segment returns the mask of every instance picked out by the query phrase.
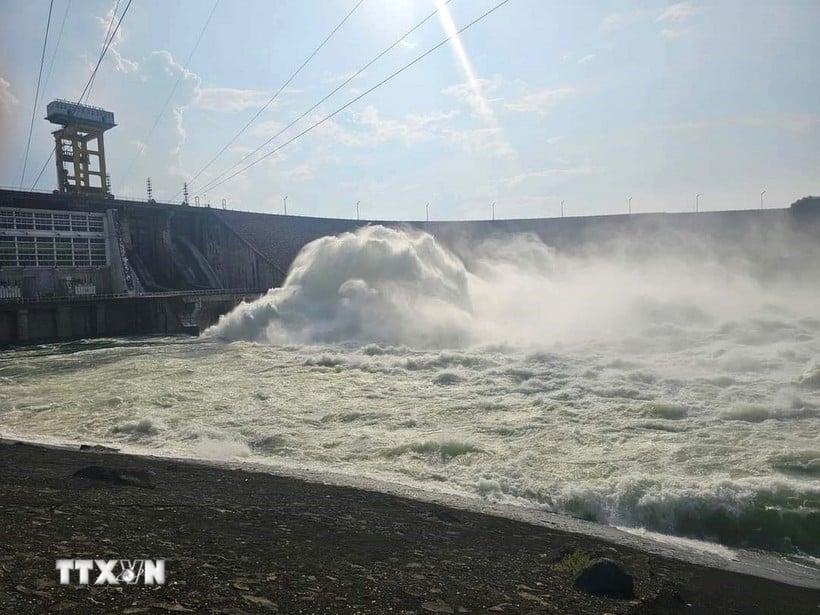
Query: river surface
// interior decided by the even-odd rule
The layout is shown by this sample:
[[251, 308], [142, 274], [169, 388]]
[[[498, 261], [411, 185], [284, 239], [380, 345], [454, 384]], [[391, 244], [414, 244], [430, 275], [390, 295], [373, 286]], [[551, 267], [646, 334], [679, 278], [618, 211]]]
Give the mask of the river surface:
[[[0, 352], [0, 435], [45, 441], [108, 444], [139, 453], [250, 462], [376, 479], [433, 493], [451, 494], [575, 516], [602, 523], [816, 558], [820, 553], [820, 331], [815, 289], [772, 290], [765, 284], [681, 270], [674, 285], [663, 285], [669, 268], [638, 274], [593, 261], [552, 263], [549, 273], [535, 275], [512, 256], [499, 271], [466, 266], [439, 247], [419, 246], [394, 231], [351, 236], [358, 246], [333, 238], [299, 258], [285, 288], [241, 308], [202, 337], [109, 339], [33, 346]], [[373, 269], [360, 250], [376, 249], [381, 267]], [[526, 287], [501, 284], [517, 276], [527, 278]], [[602, 268], [591, 289], [581, 279]], [[346, 250], [357, 256], [343, 266]]]

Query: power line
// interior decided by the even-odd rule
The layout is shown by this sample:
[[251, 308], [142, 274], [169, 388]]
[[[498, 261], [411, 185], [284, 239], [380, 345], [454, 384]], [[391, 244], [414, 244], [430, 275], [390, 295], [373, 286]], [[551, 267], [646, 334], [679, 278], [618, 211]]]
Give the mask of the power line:
[[33, 103], [30, 125], [27, 142], [22, 173], [21, 175], [20, 188], [22, 188], [24, 180], [32, 133], [35, 114], [39, 97], [41, 79], [47, 45], [53, 6], [53, 0], [50, 1], [47, 23], [42, 50], [35, 96]]
[[[244, 156], [233, 165], [209, 181], [203, 191], [209, 189], [211, 185], [238, 166], [243, 162], [258, 152], [272, 141], [277, 138], [308, 115], [323, 103], [363, 73], [371, 66], [394, 48], [438, 13], [438, 9], [436, 9], [405, 33], [392, 44], [376, 56], [358, 71], [350, 76], [324, 97], [303, 113], [289, 124], [280, 130], [270, 138], [254, 150]], [[451, 0], [445, 0], [444, 5], [449, 4]]]
[[[103, 47], [101, 53], [102, 55], [113, 40], [113, 35], [111, 35], [111, 29], [113, 25], [116, 18], [116, 14], [122, 0], [117, 0], [113, 10], [103, 42]], [[90, 91], [93, 86], [95, 78], [95, 74], [92, 74], [88, 95], [90, 96]], [[109, 40], [109, 35], [112, 37]]]
[[102, 61], [111, 45], [120, 27], [122, 22], [130, 7], [133, 0], [128, 0], [128, 1], [120, 17], [114, 30], [102, 49], [99, 59], [77, 103], [79, 106], [87, 92], [90, 97], [90, 90]]
[[211, 190], [239, 175], [280, 150], [354, 104], [369, 94], [423, 59], [447, 43], [453, 38], [461, 34], [509, 2], [511, 0], [502, 0], [502, 1], [459, 30], [416, 58], [381, 81], [312, 125], [259, 158], [226, 178], [208, 187]]
[[[158, 114], [149, 132], [144, 141], [147, 145], [160, 120], [173, 96], [183, 76], [186, 72], [191, 60], [196, 52], [205, 33], [209, 25], [220, 0], [215, 0], [210, 12], [198, 36], [194, 46], [189, 54], [181, 71], [175, 83]], [[124, 175], [122, 180], [123, 184], [127, 181], [136, 159], [136, 155], [128, 165], [128, 169]]]
[[196, 172], [189, 183], [191, 183], [195, 180], [236, 141], [259, 116], [265, 109], [277, 99], [279, 95], [292, 81], [354, 13], [365, 0], [359, 0], [354, 6], [339, 23], [312, 53], [308, 56], [300, 66], [266, 103], [255, 114], [231, 140], [203, 167]]
[[55, 59], [58, 52], [66, 20], [71, 6], [72, 0], [68, 0], [58, 35], [57, 41], [49, 65], [43, 84], [43, 89], [45, 90], [49, 81]]
[[[68, 0], [59, 31], [57, 40], [49, 65], [43, 85], [44, 92], [49, 81], [52, 70], [61, 42], [62, 36], [69, 11], [71, 6], [72, 0]], [[55, 152], [55, 149], [53, 149], [37, 176], [37, 180], [35, 180], [35, 186]]]
[[[133, 0], [129, 0], [120, 17], [116, 27], [104, 46], [94, 69], [80, 96], [74, 106], [79, 106], [81, 103], [97, 73], [102, 61], [106, 54], [121, 24], [131, 5]], [[56, 152], [56, 144], [55, 144], [32, 185], [32, 191], [39, 181], [49, 162]]]
[[39, 181], [47, 166], [51, 160], [52, 156], [54, 156], [56, 151], [56, 143], [52, 149], [48, 157], [43, 164], [34, 182], [31, 187], [31, 190], [33, 190]]

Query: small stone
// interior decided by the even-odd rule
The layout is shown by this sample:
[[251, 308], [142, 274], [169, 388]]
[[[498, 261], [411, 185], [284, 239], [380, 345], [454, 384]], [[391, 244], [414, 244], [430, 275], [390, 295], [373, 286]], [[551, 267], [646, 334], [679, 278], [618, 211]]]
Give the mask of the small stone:
[[[49, 612], [54, 612], [67, 611], [76, 612], [80, 604], [76, 602], [65, 600], [51, 605], [48, 609]], [[126, 609], [125, 613], [129, 613]], [[149, 609], [143, 609], [146, 611]]]
[[271, 610], [278, 610], [278, 605], [272, 601], [267, 598], [261, 596], [257, 596], [248, 594], [242, 594], [243, 599], [253, 604], [267, 608]]
[[193, 612], [193, 610], [189, 609], [182, 605], [178, 603], [155, 603], [150, 606], [157, 609], [173, 612]]
[[50, 597], [50, 593], [46, 591], [38, 590], [25, 587], [26, 586], [18, 585], [14, 588], [19, 592], [28, 595], [36, 596], [46, 598]]
[[546, 605], [547, 603], [540, 597], [529, 592], [523, 591], [519, 591], [518, 593], [520, 597], [526, 600], [530, 601], [535, 602], [541, 605]]
[[453, 609], [446, 603], [442, 601], [437, 601], [433, 602], [426, 602], [422, 604], [422, 609], [425, 611], [435, 613], [441, 613], [450, 614], [454, 613]]

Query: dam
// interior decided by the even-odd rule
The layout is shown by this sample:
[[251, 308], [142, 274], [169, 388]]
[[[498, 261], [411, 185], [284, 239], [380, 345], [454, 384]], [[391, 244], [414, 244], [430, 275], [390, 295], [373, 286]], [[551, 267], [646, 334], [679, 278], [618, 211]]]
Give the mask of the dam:
[[779, 242], [775, 254], [754, 248], [766, 243], [768, 234], [789, 230], [815, 244], [820, 237], [820, 198], [806, 197], [787, 208], [716, 212], [638, 214], [560, 218], [433, 222], [337, 219], [242, 212], [208, 206], [190, 205], [186, 193], [182, 203], [156, 202], [148, 178], [146, 201], [115, 198], [105, 160], [104, 133], [117, 125], [112, 111], [59, 99], [48, 104], [46, 120], [60, 127], [53, 132], [57, 187], [53, 192], [0, 189], [0, 346], [110, 336], [198, 333], [244, 301], [250, 301], [283, 284], [291, 264], [304, 246], [320, 237], [350, 232], [370, 224], [428, 232], [459, 256], [476, 249], [493, 251], [491, 237], [530, 234], [554, 249], [570, 253], [622, 239], [634, 246], [649, 240], [685, 248], [702, 240], [744, 245], [751, 260], [758, 260], [759, 272], [771, 275], [810, 269], [811, 261], [800, 251], [805, 242]]
[[[483, 221], [414, 222], [317, 218], [245, 212], [151, 201], [122, 200], [103, 195], [0, 190], [0, 344], [6, 345], [107, 336], [155, 334], [197, 333], [244, 300], [251, 300], [284, 283], [288, 269], [303, 246], [319, 237], [347, 232], [369, 224], [418, 229], [430, 233], [455, 251], [480, 239], [500, 235], [530, 233], [559, 250], [572, 251], [607, 238], [659, 236], [673, 228], [678, 238], [689, 236], [739, 240], [785, 226], [820, 241], [820, 198], [807, 198], [781, 209], [688, 213], [671, 213]], [[798, 253], [781, 255], [777, 268], [793, 270], [809, 264]]]

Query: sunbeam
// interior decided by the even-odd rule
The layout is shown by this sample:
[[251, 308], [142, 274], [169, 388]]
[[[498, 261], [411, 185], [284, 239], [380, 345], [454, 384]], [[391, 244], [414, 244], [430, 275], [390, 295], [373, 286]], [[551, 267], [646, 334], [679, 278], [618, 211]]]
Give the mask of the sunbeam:
[[482, 91], [480, 80], [477, 78], [450, 11], [445, 0], [435, 0], [439, 18], [446, 35], [451, 38], [451, 42], [456, 56], [467, 82], [472, 90], [473, 96], [471, 103], [476, 113], [481, 116], [491, 118], [493, 113]]

